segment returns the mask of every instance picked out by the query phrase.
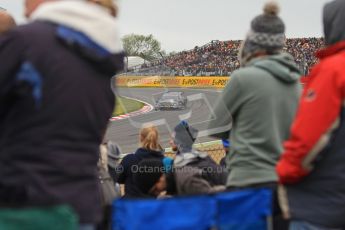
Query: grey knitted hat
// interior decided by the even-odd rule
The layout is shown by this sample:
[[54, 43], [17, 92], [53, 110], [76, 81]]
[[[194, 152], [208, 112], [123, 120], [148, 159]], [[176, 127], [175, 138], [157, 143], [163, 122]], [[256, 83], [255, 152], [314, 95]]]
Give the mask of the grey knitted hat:
[[251, 23], [251, 28], [247, 35], [247, 36], [242, 45], [240, 52], [240, 60], [246, 62], [251, 56], [257, 52], [262, 51], [272, 54], [280, 52], [283, 48], [285, 44], [285, 27], [284, 23], [280, 17], [278, 16], [279, 12], [279, 5], [275, 2], [269, 2], [265, 4], [262, 14], [254, 18]]
[[191, 151], [193, 145], [196, 139], [198, 134], [198, 130], [190, 126], [187, 121], [181, 121], [174, 129], [174, 141], [175, 143], [178, 147], [180, 153], [185, 153]]

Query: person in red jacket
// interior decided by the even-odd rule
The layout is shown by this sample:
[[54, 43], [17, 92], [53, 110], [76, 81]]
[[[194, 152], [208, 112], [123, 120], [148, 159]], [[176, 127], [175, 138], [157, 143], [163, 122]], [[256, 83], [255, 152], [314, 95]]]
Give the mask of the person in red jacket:
[[281, 183], [285, 185], [282, 190], [282, 207], [286, 215], [292, 219], [290, 229], [296, 230], [303, 229], [345, 229], [345, 115], [345, 30], [343, 26], [345, 19], [345, 0], [336, 0], [327, 4], [324, 8], [324, 27], [326, 48], [316, 53], [321, 62], [313, 68], [309, 76], [310, 80], [305, 87], [297, 114], [291, 129], [291, 135], [284, 145], [285, 149], [276, 168]]

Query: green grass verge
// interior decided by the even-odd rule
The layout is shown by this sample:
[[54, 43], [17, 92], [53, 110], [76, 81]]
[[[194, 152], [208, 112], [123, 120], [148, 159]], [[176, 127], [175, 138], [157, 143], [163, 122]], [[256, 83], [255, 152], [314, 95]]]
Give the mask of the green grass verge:
[[117, 97], [116, 100], [116, 105], [115, 109], [113, 113], [113, 116], [117, 116], [125, 114], [139, 110], [144, 107], [144, 103], [134, 100], [122, 97]]

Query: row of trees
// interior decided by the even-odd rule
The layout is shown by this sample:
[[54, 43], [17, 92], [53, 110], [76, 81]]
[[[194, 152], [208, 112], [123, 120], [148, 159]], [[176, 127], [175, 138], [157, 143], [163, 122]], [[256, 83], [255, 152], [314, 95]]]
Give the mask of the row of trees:
[[148, 61], [151, 61], [157, 59], [162, 58], [166, 55], [166, 51], [162, 50], [160, 42], [151, 35], [145, 36], [146, 35], [129, 34], [131, 35], [127, 35], [122, 38], [124, 49], [128, 57], [129, 56], [138, 56]]

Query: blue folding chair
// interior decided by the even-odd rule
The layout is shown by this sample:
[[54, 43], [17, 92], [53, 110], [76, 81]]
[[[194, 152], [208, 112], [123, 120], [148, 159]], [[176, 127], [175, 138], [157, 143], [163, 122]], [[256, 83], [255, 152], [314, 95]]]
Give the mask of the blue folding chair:
[[206, 196], [201, 196], [174, 198], [159, 200], [128, 200], [124, 199], [116, 200], [113, 205], [114, 210], [113, 214], [112, 223], [113, 230], [208, 230], [212, 229], [223, 230], [265, 230], [270, 229], [270, 222], [272, 214], [272, 191], [267, 189], [256, 189], [254, 190], [244, 190], [233, 192], [229, 192]]
[[211, 198], [210, 196], [197, 196], [193, 197], [175, 198], [157, 200], [131, 200], [121, 199], [114, 202], [113, 207], [114, 209], [112, 221], [112, 229], [115, 230], [193, 230], [208, 230], [215, 226], [217, 207], [216, 200]]
[[217, 201], [218, 207], [217, 225], [217, 229], [222, 230], [266, 230], [271, 228], [272, 206], [272, 191], [267, 189], [255, 189], [253, 190], [244, 190], [233, 192], [219, 194], [215, 197]]

